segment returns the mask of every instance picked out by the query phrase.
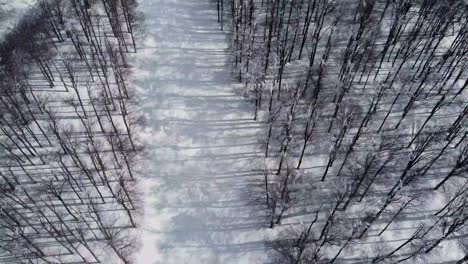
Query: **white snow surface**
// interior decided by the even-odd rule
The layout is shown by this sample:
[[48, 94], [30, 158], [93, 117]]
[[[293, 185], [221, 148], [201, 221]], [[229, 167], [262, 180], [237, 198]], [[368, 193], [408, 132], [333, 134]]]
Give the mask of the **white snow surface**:
[[256, 137], [261, 125], [253, 120], [252, 105], [234, 92], [237, 85], [231, 77], [229, 61], [228, 36], [219, 29], [215, 2], [208, 0], [141, 0], [139, 10], [145, 14], [145, 34], [143, 44], [134, 59], [137, 90], [143, 102], [141, 106], [146, 120], [146, 127], [141, 136], [145, 149], [145, 165], [140, 172], [145, 211], [140, 228], [142, 248], [137, 255], [137, 263], [145, 264], [158, 263], [265, 263], [266, 259], [264, 242], [266, 236], [264, 218], [257, 214], [247, 194], [258, 175], [253, 174], [251, 160], [260, 155], [256, 146]]

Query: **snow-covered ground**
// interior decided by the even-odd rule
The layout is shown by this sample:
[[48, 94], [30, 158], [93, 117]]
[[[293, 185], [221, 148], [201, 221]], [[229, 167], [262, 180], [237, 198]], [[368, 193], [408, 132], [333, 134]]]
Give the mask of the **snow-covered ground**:
[[3, 37], [15, 24], [35, 1], [33, 0], [0, 0], [0, 42]]
[[141, 136], [146, 149], [146, 161], [141, 173], [145, 211], [141, 226], [142, 249], [137, 255], [137, 263], [145, 264], [156, 263], [265, 263], [265, 224], [261, 215], [256, 215], [254, 207], [249, 202], [248, 191], [257, 178], [251, 170], [251, 159], [260, 155], [256, 147], [257, 141], [256, 136], [261, 125], [253, 120], [252, 106], [243, 98], [234, 93], [235, 83], [230, 76], [228, 37], [219, 30], [215, 2], [207, 0], [141, 0], [139, 10], [145, 14], [145, 34], [144, 43], [135, 59], [137, 85], [146, 121], [146, 129]]

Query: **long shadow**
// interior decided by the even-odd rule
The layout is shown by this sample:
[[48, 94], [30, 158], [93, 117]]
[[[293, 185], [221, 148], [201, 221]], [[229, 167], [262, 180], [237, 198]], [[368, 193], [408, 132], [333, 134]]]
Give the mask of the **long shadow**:
[[[148, 254], [152, 254], [151, 249], [171, 263], [238, 263], [243, 258], [250, 260], [263, 258], [265, 247], [262, 235], [258, 230], [265, 226], [265, 218], [253, 205], [247, 191], [257, 184], [257, 173], [250, 170], [252, 160], [259, 156], [254, 139], [261, 125], [253, 121], [252, 106], [233, 92], [234, 82], [230, 72], [230, 60], [226, 35], [218, 30], [216, 15], [216, 5], [209, 1], [189, 0], [148, 0], [144, 9], [154, 17], [146, 21], [147, 28], [145, 45], [140, 58], [139, 85], [144, 103], [141, 107], [145, 113], [147, 128], [143, 136], [146, 147], [145, 165], [140, 172], [145, 180], [147, 195], [147, 219], [144, 229], [149, 233], [147, 242]], [[159, 223], [152, 226], [152, 221]]]

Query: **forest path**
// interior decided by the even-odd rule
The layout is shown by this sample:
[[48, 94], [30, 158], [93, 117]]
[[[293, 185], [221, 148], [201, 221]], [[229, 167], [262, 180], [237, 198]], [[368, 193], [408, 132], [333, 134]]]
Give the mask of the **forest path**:
[[260, 155], [256, 147], [260, 124], [253, 120], [252, 105], [234, 93], [235, 81], [231, 79], [227, 35], [219, 30], [215, 1], [206, 0], [141, 0], [139, 10], [145, 14], [145, 34], [144, 43], [135, 59], [135, 76], [140, 95], [143, 99], [142, 106], [147, 123], [141, 139], [146, 148], [146, 160], [142, 175], [141, 185], [144, 189], [144, 216], [141, 228], [143, 248], [137, 255], [137, 263], [145, 264], [156, 263], [224, 263], [263, 263], [265, 258], [262, 228], [264, 224], [262, 218], [253, 214], [254, 208], [249, 204], [248, 191], [257, 178], [250, 169], [252, 157]]

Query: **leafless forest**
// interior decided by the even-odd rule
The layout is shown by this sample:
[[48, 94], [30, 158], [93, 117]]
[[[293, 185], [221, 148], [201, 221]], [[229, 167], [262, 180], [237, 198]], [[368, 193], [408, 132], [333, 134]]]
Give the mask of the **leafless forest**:
[[269, 243], [272, 261], [279, 263], [407, 263], [428, 260], [432, 263], [447, 260], [442, 257], [464, 255], [454, 262], [462, 263], [467, 260], [468, 181], [467, 96], [467, 22], [468, 6], [466, 2], [455, 0], [422, 0], [418, 1], [398, 0], [216, 0], [222, 30], [232, 31], [231, 44], [235, 76], [242, 85], [242, 94], [255, 104], [255, 119], [264, 123], [264, 131], [259, 136], [264, 157], [257, 167], [260, 172], [257, 187], [252, 190], [253, 199], [265, 213], [270, 228], [278, 230], [277, 239]]
[[134, 112], [134, 98], [128, 83], [130, 68], [127, 63], [127, 54], [135, 52], [135, 36], [136, 26], [135, 11], [136, 3], [132, 0], [39, 0], [24, 18], [4, 38], [0, 46], [0, 263], [101, 263], [104, 259], [110, 263], [130, 263], [132, 254], [137, 244], [132, 231], [136, 225], [139, 200], [135, 187], [134, 164], [140, 148], [135, 141], [134, 129], [140, 120]]
[[[466, 263], [468, 259], [468, 96], [467, 88], [468, 36], [468, 2], [461, 0], [209, 0], [216, 9], [219, 27], [229, 35], [232, 72], [242, 95], [252, 103], [254, 120], [263, 125], [256, 139], [260, 156], [252, 157], [256, 176], [253, 184], [248, 183], [249, 200], [263, 219], [269, 263]], [[138, 142], [138, 128], [143, 124], [132, 77], [131, 54], [137, 53], [143, 18], [137, 12], [137, 0], [38, 0], [20, 22], [0, 40], [0, 263], [134, 263], [134, 254], [140, 247], [137, 229], [143, 211], [137, 173], [143, 148]]]

